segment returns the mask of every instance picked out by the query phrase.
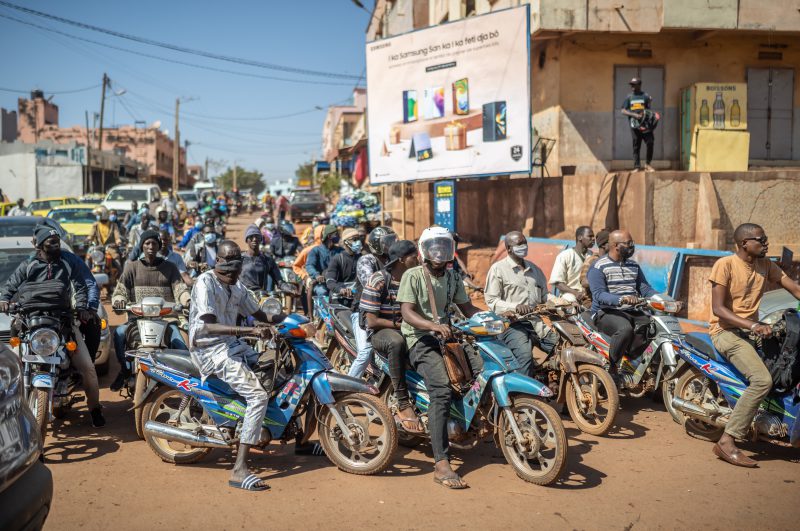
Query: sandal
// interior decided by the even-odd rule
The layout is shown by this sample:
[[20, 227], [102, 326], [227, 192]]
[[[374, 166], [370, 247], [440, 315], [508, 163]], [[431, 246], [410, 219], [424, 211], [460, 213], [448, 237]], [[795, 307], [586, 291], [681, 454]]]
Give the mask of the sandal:
[[229, 480], [229, 486], [235, 488], [251, 491], [263, 491], [269, 489], [270, 487], [265, 481], [253, 474], [249, 474], [245, 479], [240, 482]]
[[435, 483], [439, 484], [449, 489], [458, 490], [465, 489], [469, 487], [467, 483], [457, 474], [452, 471], [452, 475], [448, 475], [444, 477], [437, 477], [434, 472], [434, 479]]
[[[424, 435], [424, 431], [420, 425], [420, 421], [413, 409], [410, 407], [406, 407], [394, 415], [395, 420], [400, 423], [404, 431], [410, 434]], [[405, 418], [400, 415], [406, 411], [411, 411], [415, 418]]]

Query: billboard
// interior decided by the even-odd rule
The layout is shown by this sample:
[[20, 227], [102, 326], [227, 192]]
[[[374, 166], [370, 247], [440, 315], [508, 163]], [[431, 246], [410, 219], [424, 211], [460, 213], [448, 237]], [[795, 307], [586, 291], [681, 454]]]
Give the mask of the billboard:
[[515, 173], [531, 173], [529, 6], [525, 5], [371, 42], [366, 45], [368, 142], [370, 179], [372, 184], [379, 184], [454, 177], [473, 177]]

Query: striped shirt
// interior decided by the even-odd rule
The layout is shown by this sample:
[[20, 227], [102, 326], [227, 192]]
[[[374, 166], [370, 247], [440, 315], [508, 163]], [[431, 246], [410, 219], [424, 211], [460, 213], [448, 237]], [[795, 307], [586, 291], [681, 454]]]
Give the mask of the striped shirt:
[[390, 282], [387, 290], [385, 284], [385, 273], [381, 271], [376, 271], [369, 279], [362, 292], [360, 301], [359, 310], [363, 313], [370, 313], [375, 314], [380, 318], [398, 322], [401, 318], [400, 303], [397, 302], [397, 294], [399, 287], [399, 282], [390, 277]]
[[628, 307], [620, 304], [621, 296], [630, 295], [648, 297], [657, 292], [649, 285], [638, 263], [632, 260], [626, 260], [622, 262], [613, 261], [609, 255], [597, 260], [587, 274], [592, 296], [592, 303], [591, 312], [596, 314], [599, 310], [612, 308], [617, 309]]

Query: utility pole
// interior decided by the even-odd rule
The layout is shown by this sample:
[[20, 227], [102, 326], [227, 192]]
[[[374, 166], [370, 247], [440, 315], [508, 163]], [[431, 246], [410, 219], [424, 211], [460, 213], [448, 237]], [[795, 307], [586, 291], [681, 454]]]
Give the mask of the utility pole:
[[235, 159], [234, 161], [233, 174], [233, 190], [237, 190], [237, 163]]
[[104, 104], [105, 103], [106, 87], [110, 82], [110, 80], [105, 72], [103, 76], [101, 98], [100, 119], [98, 152], [100, 153], [101, 161], [101, 193], [105, 193], [105, 172], [102, 166], [102, 155], [103, 133]]
[[208, 174], [208, 157], [205, 158], [204, 172], [203, 177], [204, 175], [204, 179], [210, 182], [210, 178]]
[[180, 152], [179, 116], [180, 98], [176, 98], [175, 117], [174, 145], [173, 162], [173, 180], [172, 188], [174, 193], [177, 193], [179, 186], [179, 178], [180, 162], [179, 158]]
[[86, 155], [87, 159], [86, 164], [86, 170], [87, 176], [86, 180], [84, 184], [84, 193], [93, 193], [93, 180], [92, 175], [91, 152], [91, 145], [89, 123], [88, 115], [88, 111], [89, 110], [85, 111], [86, 129], [86, 138], [87, 142], [86, 151]]

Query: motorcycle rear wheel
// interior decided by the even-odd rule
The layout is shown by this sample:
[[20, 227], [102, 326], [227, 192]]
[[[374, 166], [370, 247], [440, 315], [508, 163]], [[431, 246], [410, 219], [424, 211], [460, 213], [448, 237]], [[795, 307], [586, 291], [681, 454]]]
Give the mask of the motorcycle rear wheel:
[[[177, 412], [178, 406], [185, 395], [178, 390], [167, 387], [162, 387], [154, 391], [142, 408], [142, 426], [149, 420], [176, 425], [171, 421]], [[191, 464], [200, 460], [211, 452], [213, 448], [199, 448], [144, 434], [144, 438], [152, 451], [165, 462], [176, 464]], [[192, 398], [190, 403], [184, 411], [180, 421], [189, 421], [192, 415], [191, 410], [199, 409], [202, 414], [202, 407]]]
[[[675, 387], [675, 395], [680, 398], [702, 405], [708, 401], [717, 402], [717, 396], [711, 386], [707, 387], [704, 394], [700, 396], [703, 384], [706, 377], [693, 369], [691, 369], [682, 375], [679, 379]], [[687, 415], [683, 415], [683, 425], [686, 431], [691, 436], [703, 440], [711, 442], [717, 442], [724, 432], [724, 428], [715, 426], [691, 417]]]
[[47, 390], [38, 388], [31, 388], [28, 396], [27, 403], [35, 418], [38, 426], [41, 439], [43, 446], [48, 428], [49, 418], [48, 410], [49, 394]]
[[597, 436], [605, 435], [613, 425], [619, 409], [619, 396], [616, 385], [608, 372], [602, 368], [594, 365], [583, 364], [578, 366], [576, 376], [580, 387], [579, 392], [582, 398], [579, 404], [571, 379], [567, 378], [566, 401], [568, 410], [573, 421], [582, 432]]
[[532, 451], [520, 452], [514, 442], [514, 435], [505, 414], [501, 412], [499, 424], [499, 442], [506, 461], [512, 466], [518, 476], [525, 481], [539, 485], [548, 485], [558, 480], [566, 464], [568, 442], [561, 420], [553, 408], [542, 401], [527, 397], [513, 396], [512, 413], [522, 433], [535, 453], [531, 455]]
[[385, 404], [377, 397], [362, 393], [337, 393], [335, 406], [350, 430], [351, 436], [356, 439], [357, 447], [352, 447], [343, 436], [332, 413], [326, 406], [322, 406], [319, 416], [318, 431], [320, 442], [328, 459], [341, 470], [355, 475], [372, 475], [380, 473], [389, 466], [397, 448], [398, 440], [395, 423]]

